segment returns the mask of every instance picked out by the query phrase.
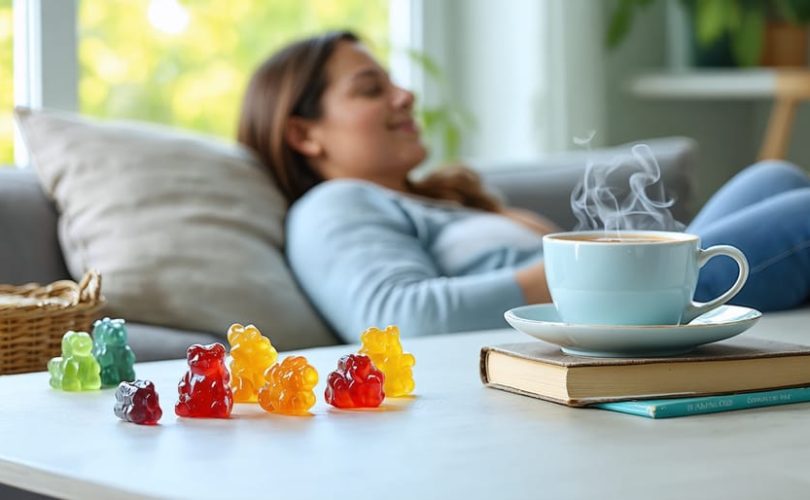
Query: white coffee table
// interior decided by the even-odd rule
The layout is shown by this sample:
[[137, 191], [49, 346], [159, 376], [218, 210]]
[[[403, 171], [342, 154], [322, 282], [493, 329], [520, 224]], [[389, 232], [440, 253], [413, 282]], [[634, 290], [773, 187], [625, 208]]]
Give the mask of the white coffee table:
[[[65, 498], [193, 498], [197, 499], [276, 498], [494, 499], [531, 498], [806, 498], [810, 493], [810, 403], [659, 421], [592, 409], [574, 409], [482, 387], [479, 377], [479, 350], [482, 345], [532, 339], [505, 330], [407, 340], [406, 347], [416, 355], [417, 395], [411, 399], [386, 402], [383, 411], [339, 411], [322, 403], [323, 380], [341, 355], [354, 349], [345, 346], [304, 351], [322, 375], [313, 418], [270, 416], [254, 405], [236, 405], [232, 420], [178, 419], [173, 412], [177, 383], [184, 370], [184, 360], [138, 365], [137, 376], [155, 381], [165, 414], [159, 427], [145, 427], [119, 422], [112, 413], [113, 391], [71, 394], [50, 390], [45, 373], [0, 377], [0, 483]], [[750, 333], [762, 333], [768, 317]]]

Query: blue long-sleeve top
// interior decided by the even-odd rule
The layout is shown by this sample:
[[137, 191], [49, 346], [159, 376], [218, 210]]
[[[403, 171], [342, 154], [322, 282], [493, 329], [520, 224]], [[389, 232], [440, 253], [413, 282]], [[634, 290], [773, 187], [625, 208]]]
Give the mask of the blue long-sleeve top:
[[440, 333], [504, 327], [503, 312], [526, 302], [515, 276], [516, 270], [542, 258], [541, 236], [504, 216], [463, 207], [456, 204], [403, 194], [366, 181], [341, 179], [323, 182], [311, 190], [291, 207], [286, 224], [288, 261], [302, 288], [323, 316], [345, 341], [357, 342], [361, 333], [370, 326], [398, 325], [403, 336], [418, 336]]

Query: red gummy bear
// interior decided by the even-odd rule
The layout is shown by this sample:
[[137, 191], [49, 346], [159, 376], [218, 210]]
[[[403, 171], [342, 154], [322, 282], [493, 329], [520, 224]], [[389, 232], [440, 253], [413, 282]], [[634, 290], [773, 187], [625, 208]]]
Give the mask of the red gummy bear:
[[196, 344], [189, 347], [187, 353], [189, 368], [178, 386], [179, 399], [175, 407], [175, 413], [180, 417], [229, 418], [233, 404], [233, 394], [229, 383], [230, 376], [225, 364], [225, 347], [219, 343], [214, 343], [206, 346]]
[[162, 411], [159, 405], [158, 395], [155, 390], [155, 386], [151, 381], [138, 379], [133, 382], [121, 382], [118, 387], [115, 394], [116, 402], [114, 408], [115, 415], [126, 421], [144, 425], [154, 425], [158, 422], [162, 415]]
[[325, 398], [328, 403], [339, 408], [379, 407], [385, 396], [383, 389], [384, 377], [383, 373], [374, 366], [370, 358], [364, 355], [350, 354], [340, 358], [337, 370], [329, 374], [327, 381], [327, 387], [325, 391]]

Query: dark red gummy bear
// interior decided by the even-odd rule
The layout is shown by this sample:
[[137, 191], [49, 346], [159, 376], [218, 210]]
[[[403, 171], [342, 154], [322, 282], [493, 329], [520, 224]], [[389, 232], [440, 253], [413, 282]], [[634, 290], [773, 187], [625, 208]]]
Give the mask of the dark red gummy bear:
[[325, 398], [328, 403], [339, 408], [379, 407], [385, 397], [383, 389], [384, 377], [382, 372], [376, 368], [369, 357], [364, 355], [350, 354], [340, 358], [337, 370], [329, 374], [327, 381], [327, 387], [325, 391]]
[[114, 408], [115, 415], [126, 421], [146, 425], [156, 425], [162, 415], [162, 411], [159, 405], [159, 399], [154, 385], [151, 381], [138, 379], [133, 382], [121, 382], [118, 387], [115, 394], [116, 402]]
[[178, 416], [187, 417], [218, 418], [229, 418], [233, 404], [233, 394], [229, 383], [230, 376], [225, 363], [225, 348], [220, 342], [204, 346], [197, 344], [190, 346], [187, 351], [188, 370], [178, 385], [179, 399], [175, 406], [175, 412]]

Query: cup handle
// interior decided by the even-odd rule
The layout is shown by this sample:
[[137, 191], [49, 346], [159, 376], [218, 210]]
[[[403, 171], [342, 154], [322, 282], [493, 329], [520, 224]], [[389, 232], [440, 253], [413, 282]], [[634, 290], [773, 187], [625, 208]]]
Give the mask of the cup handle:
[[739, 268], [739, 272], [736, 282], [724, 293], [718, 297], [710, 301], [704, 303], [692, 302], [686, 307], [680, 324], [688, 323], [697, 317], [725, 303], [736, 295], [743, 287], [747, 279], [749, 272], [749, 268], [747, 260], [743, 253], [738, 249], [732, 246], [726, 245], [717, 245], [704, 250], [698, 249], [698, 257], [697, 261], [698, 269], [702, 268], [711, 258], [721, 255], [725, 255], [734, 259]]

